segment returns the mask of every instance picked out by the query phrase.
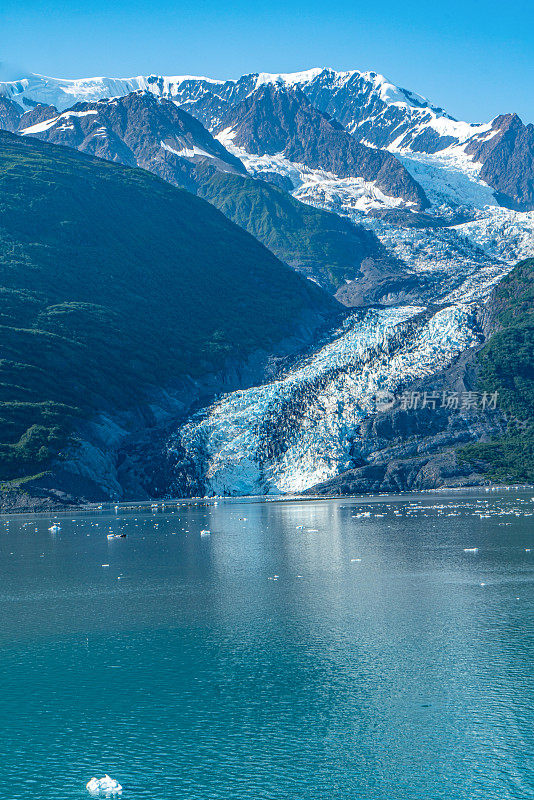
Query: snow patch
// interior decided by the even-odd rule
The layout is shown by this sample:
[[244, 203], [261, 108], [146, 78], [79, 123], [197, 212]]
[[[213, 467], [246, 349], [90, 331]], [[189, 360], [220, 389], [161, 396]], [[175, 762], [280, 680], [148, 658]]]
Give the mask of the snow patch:
[[190, 147], [185, 146], [179, 150], [176, 149], [162, 141], [161, 140], [160, 146], [165, 150], [183, 158], [192, 158], [196, 156], [201, 156], [211, 158], [215, 158], [215, 156], [194, 145]]

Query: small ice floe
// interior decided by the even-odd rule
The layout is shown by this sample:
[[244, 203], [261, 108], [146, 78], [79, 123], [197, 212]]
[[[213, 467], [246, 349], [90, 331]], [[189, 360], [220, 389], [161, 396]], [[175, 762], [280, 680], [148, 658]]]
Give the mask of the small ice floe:
[[201, 536], [209, 536], [211, 535], [211, 531], [207, 529], [202, 529], [200, 533]]
[[479, 548], [478, 547], [474, 547], [472, 548], [464, 548], [464, 552], [467, 553], [471, 553], [475, 554], [479, 552]]
[[122, 793], [122, 787], [117, 781], [106, 774], [103, 778], [97, 778], [93, 777], [86, 785], [87, 790], [92, 794], [96, 795], [97, 794], [112, 795]]

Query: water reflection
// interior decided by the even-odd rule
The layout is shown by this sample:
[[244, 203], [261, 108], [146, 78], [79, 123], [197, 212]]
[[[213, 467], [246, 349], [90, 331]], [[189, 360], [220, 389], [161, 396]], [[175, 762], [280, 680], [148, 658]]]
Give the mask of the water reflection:
[[[532, 795], [532, 553], [532, 505], [529, 496], [453, 496], [350, 501], [234, 502], [64, 516], [59, 533], [51, 537], [49, 517], [3, 520], [0, 529], [0, 682], [0, 781], [19, 775], [12, 800], [84, 798], [86, 780], [99, 769], [120, 779], [128, 798], [302, 798], [389, 800], [523, 798]], [[127, 539], [107, 540], [109, 530], [127, 532]], [[463, 552], [465, 547], [479, 547], [477, 555]]]

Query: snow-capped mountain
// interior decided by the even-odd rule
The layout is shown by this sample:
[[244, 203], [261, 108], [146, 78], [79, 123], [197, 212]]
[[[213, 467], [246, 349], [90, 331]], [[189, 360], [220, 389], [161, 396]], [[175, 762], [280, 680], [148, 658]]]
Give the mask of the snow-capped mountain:
[[316, 107], [334, 117], [351, 133], [375, 146], [384, 147], [396, 142], [412, 149], [429, 151], [429, 139], [434, 139], [434, 149], [467, 140], [480, 126], [455, 121], [443, 109], [433, 106], [423, 97], [394, 85], [378, 73], [356, 71], [339, 72], [326, 68], [316, 68], [300, 72], [284, 74], [257, 73], [226, 81], [194, 76], [142, 76], [120, 79], [102, 77], [74, 80], [59, 79], [33, 74], [18, 81], [0, 84], [0, 91], [25, 108], [37, 102], [64, 110], [77, 102], [124, 95], [141, 89], [175, 100], [203, 122], [210, 129], [219, 125], [223, 114], [261, 86], [266, 85], [300, 88]]
[[264, 85], [229, 110], [223, 117], [216, 131], [224, 142], [229, 142], [251, 154], [258, 156], [272, 156], [280, 154], [290, 163], [298, 164], [313, 170], [321, 170], [342, 179], [358, 179], [372, 183], [387, 196], [400, 199], [413, 208], [420, 209], [426, 208], [429, 204], [424, 192], [395, 156], [387, 151], [362, 145], [337, 122], [315, 108], [300, 89], [290, 89]]
[[[413, 92], [397, 87], [375, 72], [337, 72], [326, 68], [290, 74], [253, 74], [225, 81], [189, 76], [153, 76], [124, 79], [97, 78], [68, 81], [34, 75], [15, 82], [0, 84], [0, 111], [6, 127], [13, 126], [13, 109], [31, 109], [38, 126], [42, 112], [35, 103], [55, 104], [62, 111], [74, 101], [86, 101], [141, 90], [171, 101], [200, 119], [213, 133], [228, 121], [233, 121], [216, 135], [223, 147], [244, 164], [249, 174], [272, 181], [290, 191], [295, 199], [344, 216], [376, 233], [399, 260], [416, 274], [429, 273], [439, 278], [445, 274], [451, 280], [438, 280], [447, 295], [469, 278], [476, 287], [478, 271], [494, 270], [532, 252], [534, 221], [532, 213], [533, 159], [533, 125], [526, 126], [513, 114], [483, 125], [455, 121], [443, 110]], [[330, 129], [322, 115], [315, 120], [328, 128], [333, 152], [320, 153], [326, 162], [318, 161], [316, 154], [297, 152], [314, 142], [313, 137], [297, 137], [287, 152], [288, 142], [277, 141], [274, 154], [259, 127], [244, 133], [260, 92], [264, 96], [281, 98], [289, 93], [306, 95], [314, 113], [323, 112], [332, 117]], [[335, 135], [345, 136], [349, 130], [353, 141], [392, 150], [431, 204], [428, 215], [401, 214], [402, 198], [385, 193], [376, 180], [348, 176], [335, 160]], [[274, 114], [266, 121], [270, 130], [277, 126]], [[74, 117], [73, 127], [88, 123]], [[345, 127], [345, 132], [337, 131], [337, 123]], [[193, 148], [180, 147], [181, 154]]]
[[184, 112], [172, 102], [145, 92], [138, 92], [114, 99], [77, 103], [67, 111], [59, 112], [53, 107], [37, 106], [21, 116], [17, 131], [22, 135], [72, 147], [107, 160], [120, 162], [128, 166], [138, 166], [149, 170], [172, 183], [190, 188], [195, 187], [195, 167], [205, 165], [224, 172], [246, 174], [245, 168], [238, 158], [232, 155], [194, 118]]
[[283, 74], [256, 73], [225, 81], [195, 76], [139, 76], [125, 79], [99, 78], [68, 80], [31, 75], [20, 80], [0, 83], [0, 93], [26, 110], [38, 103], [64, 110], [77, 102], [122, 96], [134, 91], [143, 90], [172, 100], [196, 117], [211, 131], [215, 130], [231, 109], [265, 85], [280, 89], [298, 89], [304, 93], [315, 108], [330, 115], [362, 144], [407, 154], [437, 154], [454, 150], [477, 167], [482, 180], [495, 189], [504, 203], [526, 211], [534, 206], [531, 187], [534, 176], [532, 154], [534, 127], [514, 118], [515, 135], [506, 134], [506, 145], [490, 157], [488, 149], [478, 147], [482, 143], [502, 139], [499, 133], [504, 115], [493, 122], [474, 124], [455, 120], [443, 110], [412, 91], [396, 86], [379, 73], [354, 71], [339, 72], [325, 67], [295, 73]]
[[364, 265], [372, 261], [375, 275], [372, 285], [364, 281], [375, 299], [392, 298], [395, 285], [404, 291], [404, 278], [413, 283], [395, 257], [391, 257], [372, 232], [358, 224], [302, 203], [276, 184], [276, 173], [259, 175], [260, 180], [249, 176], [243, 164], [203, 127], [200, 122], [169, 100], [139, 90], [124, 97], [90, 102], [81, 102], [62, 112], [51, 106], [38, 105], [22, 114], [22, 109], [7, 98], [4, 103], [18, 109], [12, 128], [23, 137], [34, 137], [55, 144], [65, 145], [105, 159], [148, 170], [174, 185], [184, 188], [208, 200], [233, 221], [250, 232], [284, 261], [333, 293], [347, 281], [363, 276]]
[[[482, 340], [477, 314], [492, 288], [518, 260], [534, 253], [534, 126], [523, 124], [516, 115], [503, 115], [486, 124], [461, 123], [413, 92], [397, 87], [378, 74], [316, 69], [294, 74], [252, 74], [229, 82], [187, 76], [65, 81], [35, 76], [0, 86], [0, 124], [14, 127], [17, 115], [25, 114], [16, 126], [24, 133], [146, 168], [175, 183], [189, 187], [178, 170], [217, 167], [193, 189], [256, 236], [284, 260], [317, 281], [348, 306], [388, 305], [393, 307], [358, 312], [304, 359], [281, 371], [275, 380], [225, 395], [177, 428], [167, 447], [175, 466], [174, 492], [242, 493], [300, 491], [333, 477], [356, 463], [354, 448], [361, 422], [373, 415], [376, 392], [400, 390], [412, 380], [432, 377]], [[207, 130], [195, 137], [177, 132], [174, 122], [163, 133], [154, 121], [163, 110], [167, 119], [194, 116]], [[460, 425], [461, 442], [481, 432], [469, 418]], [[127, 126], [120, 122], [131, 104], [142, 104], [150, 112], [127, 115]], [[313, 218], [303, 212], [303, 204], [317, 212]], [[163, 170], [167, 162], [173, 164], [174, 173]]]

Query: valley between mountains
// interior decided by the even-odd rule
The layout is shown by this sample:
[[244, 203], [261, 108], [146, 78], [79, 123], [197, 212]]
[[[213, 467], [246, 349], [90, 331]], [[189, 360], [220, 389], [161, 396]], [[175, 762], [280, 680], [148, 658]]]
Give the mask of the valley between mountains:
[[0, 460], [3, 509], [173, 496], [339, 494], [534, 481], [534, 127], [510, 112], [482, 124], [458, 121], [414, 92], [395, 86], [379, 74], [315, 69], [300, 73], [247, 75], [235, 81], [165, 76], [67, 81], [33, 75], [0, 85], [0, 349]]

